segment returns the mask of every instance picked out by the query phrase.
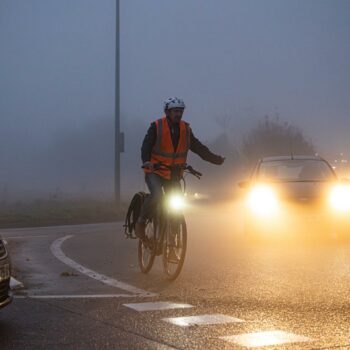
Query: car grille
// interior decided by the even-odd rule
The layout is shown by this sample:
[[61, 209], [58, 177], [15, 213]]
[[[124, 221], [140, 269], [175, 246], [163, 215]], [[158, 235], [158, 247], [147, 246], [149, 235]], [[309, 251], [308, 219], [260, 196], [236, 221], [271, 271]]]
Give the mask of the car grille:
[[3, 241], [0, 238], [0, 259], [1, 259], [5, 258], [7, 254], [5, 246]]
[[282, 201], [283, 205], [297, 210], [299, 209], [305, 211], [303, 210], [312, 211], [318, 211], [322, 210], [322, 211], [327, 209], [327, 203], [322, 198], [314, 197], [291, 197], [287, 198], [283, 198]]

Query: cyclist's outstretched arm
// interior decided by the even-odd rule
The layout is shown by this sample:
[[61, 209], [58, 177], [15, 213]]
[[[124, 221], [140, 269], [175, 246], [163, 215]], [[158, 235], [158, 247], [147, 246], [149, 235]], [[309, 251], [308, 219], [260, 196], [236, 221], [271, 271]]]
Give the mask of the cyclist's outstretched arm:
[[196, 138], [191, 129], [190, 140], [190, 150], [200, 156], [202, 159], [211, 163], [219, 165], [223, 163], [225, 158], [222, 157], [211, 152], [208, 147], [204, 145]]

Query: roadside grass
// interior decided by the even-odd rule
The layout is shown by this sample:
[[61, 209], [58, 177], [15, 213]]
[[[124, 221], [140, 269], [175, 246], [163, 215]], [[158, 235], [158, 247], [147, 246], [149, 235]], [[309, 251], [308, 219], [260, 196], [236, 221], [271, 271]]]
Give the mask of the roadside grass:
[[0, 205], [0, 228], [11, 228], [30, 227], [75, 224], [82, 224], [108, 222], [123, 220], [126, 212], [127, 204], [122, 205], [119, 210], [113, 201], [104, 200], [65, 200], [43, 199], [38, 199], [31, 202], [17, 202], [12, 204]]

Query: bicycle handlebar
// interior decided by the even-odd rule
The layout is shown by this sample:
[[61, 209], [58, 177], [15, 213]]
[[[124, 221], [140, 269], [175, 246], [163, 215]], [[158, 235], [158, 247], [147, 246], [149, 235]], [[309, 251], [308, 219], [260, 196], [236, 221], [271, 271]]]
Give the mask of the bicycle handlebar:
[[[170, 166], [162, 163], [157, 163], [153, 165], [153, 169], [157, 170], [163, 167], [164, 168], [171, 170], [175, 170], [177, 169], [187, 171], [199, 179], [202, 175], [203, 174], [199, 172], [192, 168], [194, 167], [191, 166], [186, 164], [182, 164]], [[145, 168], [143, 165], [142, 168]]]

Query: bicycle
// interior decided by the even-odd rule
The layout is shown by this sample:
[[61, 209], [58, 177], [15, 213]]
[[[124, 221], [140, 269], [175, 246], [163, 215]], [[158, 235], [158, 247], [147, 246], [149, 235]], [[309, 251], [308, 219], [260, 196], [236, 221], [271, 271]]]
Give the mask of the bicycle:
[[[186, 164], [173, 166], [169, 166], [159, 163], [154, 166], [155, 170], [163, 167], [171, 170], [172, 174], [169, 186], [165, 192], [163, 187], [163, 196], [162, 201], [158, 205], [156, 212], [152, 218], [146, 221], [145, 234], [145, 239], [139, 239], [138, 246], [138, 259], [140, 270], [144, 273], [148, 273], [151, 269], [154, 263], [156, 256], [162, 255], [163, 268], [167, 278], [170, 280], [175, 280], [181, 272], [185, 258], [187, 246], [187, 228], [185, 219], [181, 209], [186, 193], [186, 183], [182, 173], [188, 173], [200, 179], [202, 174]], [[180, 185], [183, 180], [183, 186]]]

